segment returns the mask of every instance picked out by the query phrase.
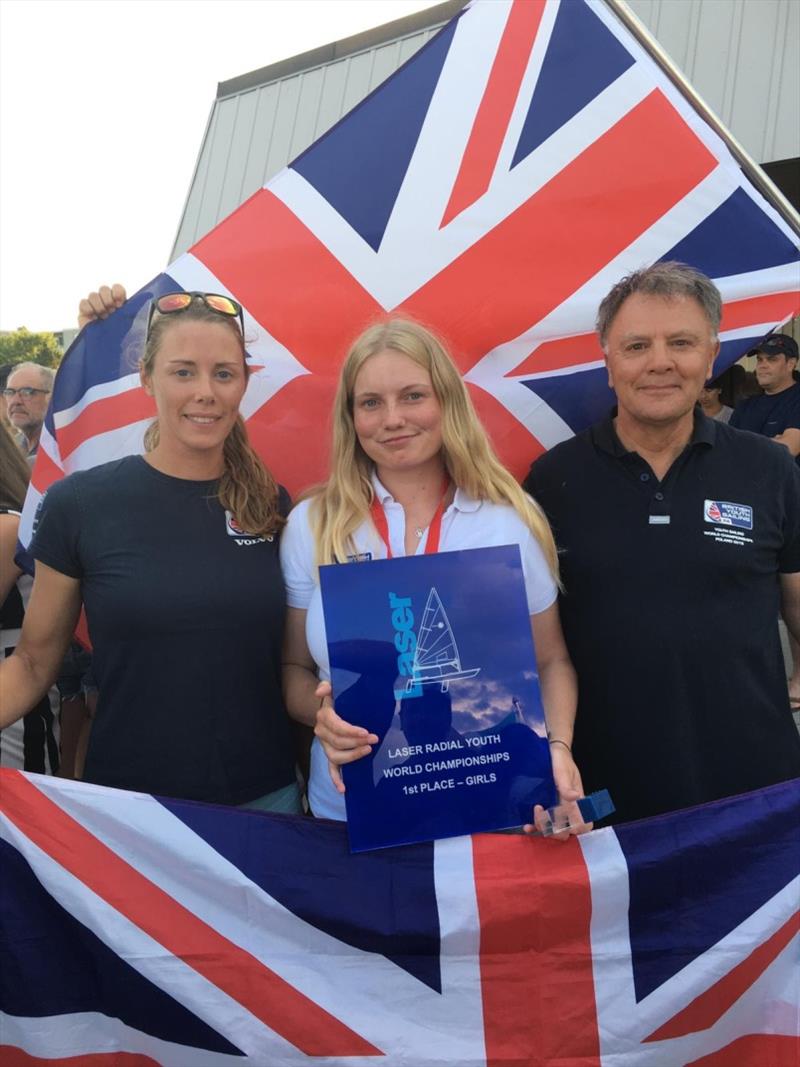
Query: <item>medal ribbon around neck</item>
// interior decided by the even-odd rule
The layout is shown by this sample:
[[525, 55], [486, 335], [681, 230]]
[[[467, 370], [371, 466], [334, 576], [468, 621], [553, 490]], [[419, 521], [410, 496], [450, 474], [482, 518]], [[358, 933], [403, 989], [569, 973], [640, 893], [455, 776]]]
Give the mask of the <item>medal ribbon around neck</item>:
[[[428, 536], [425, 548], [425, 554], [432, 554], [439, 551], [441, 524], [445, 506], [445, 501], [449, 487], [449, 478], [446, 474], [443, 479], [441, 496], [436, 510], [428, 527]], [[371, 517], [377, 531], [387, 549], [387, 558], [392, 559], [393, 555], [389, 540], [388, 522], [386, 516], [385, 511], [376, 494], [373, 498], [371, 506]]]

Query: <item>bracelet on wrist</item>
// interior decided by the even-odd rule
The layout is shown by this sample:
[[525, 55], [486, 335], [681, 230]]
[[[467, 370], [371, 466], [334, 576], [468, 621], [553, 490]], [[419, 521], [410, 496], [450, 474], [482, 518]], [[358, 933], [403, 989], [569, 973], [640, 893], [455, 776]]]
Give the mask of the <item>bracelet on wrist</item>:
[[572, 754], [571, 746], [564, 741], [560, 739], [550, 739], [549, 742], [550, 745], [559, 744], [566, 748], [569, 753]]

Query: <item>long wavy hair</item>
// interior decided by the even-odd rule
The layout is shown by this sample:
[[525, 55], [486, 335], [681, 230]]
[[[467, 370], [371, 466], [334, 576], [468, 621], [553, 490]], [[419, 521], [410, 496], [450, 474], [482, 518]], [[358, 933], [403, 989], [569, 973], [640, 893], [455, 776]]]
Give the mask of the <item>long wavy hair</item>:
[[0, 424], [0, 507], [15, 511], [21, 511], [27, 490], [30, 473], [29, 465], [4, 425]]
[[[224, 442], [223, 458], [224, 468], [219, 483], [217, 497], [222, 507], [230, 511], [245, 532], [258, 536], [264, 536], [278, 532], [285, 522], [279, 511], [279, 496], [277, 483], [249, 442], [244, 422], [240, 414]], [[155, 360], [164, 337], [178, 323], [189, 320], [221, 325], [230, 331], [240, 349], [246, 376], [250, 373], [246, 360], [244, 341], [236, 319], [229, 318], [211, 310], [200, 299], [195, 299], [187, 309], [178, 313], [163, 315], [155, 314], [139, 365], [141, 373], [152, 376]], [[152, 452], [159, 443], [159, 426], [156, 418], [147, 429], [144, 440], [145, 451]]]
[[474, 499], [513, 506], [539, 543], [554, 577], [558, 582], [558, 558], [553, 536], [545, 516], [498, 459], [473, 406], [458, 370], [441, 342], [430, 330], [415, 322], [399, 318], [369, 327], [354, 342], [343, 364], [333, 408], [332, 464], [329, 480], [315, 491], [310, 511], [318, 564], [342, 560], [356, 553], [353, 536], [369, 514], [373, 496], [371, 477], [374, 465], [359, 444], [353, 420], [353, 399], [356, 379], [365, 362], [383, 350], [392, 350], [407, 356], [427, 372], [442, 410], [442, 457], [452, 483]]

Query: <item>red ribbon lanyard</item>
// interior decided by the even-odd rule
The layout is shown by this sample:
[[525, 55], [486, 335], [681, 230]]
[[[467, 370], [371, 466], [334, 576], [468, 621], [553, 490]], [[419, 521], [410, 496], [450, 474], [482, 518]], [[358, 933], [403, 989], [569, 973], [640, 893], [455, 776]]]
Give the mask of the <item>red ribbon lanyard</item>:
[[[425, 554], [432, 554], [439, 551], [440, 534], [442, 519], [445, 508], [445, 501], [449, 486], [449, 478], [445, 476], [442, 486], [442, 494], [436, 510], [428, 528], [428, 535], [425, 548]], [[377, 497], [374, 495], [371, 507], [371, 517], [378, 533], [387, 548], [387, 558], [394, 558], [389, 541], [388, 523], [384, 509]]]

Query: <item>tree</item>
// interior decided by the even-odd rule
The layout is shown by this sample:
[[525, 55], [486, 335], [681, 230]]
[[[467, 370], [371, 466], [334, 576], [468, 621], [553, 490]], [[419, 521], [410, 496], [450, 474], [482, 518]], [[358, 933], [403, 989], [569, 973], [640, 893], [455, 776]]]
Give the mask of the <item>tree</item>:
[[50, 332], [32, 332], [23, 326], [16, 331], [0, 334], [0, 364], [15, 364], [25, 361], [35, 362], [55, 369], [61, 361], [62, 353], [55, 335]]

